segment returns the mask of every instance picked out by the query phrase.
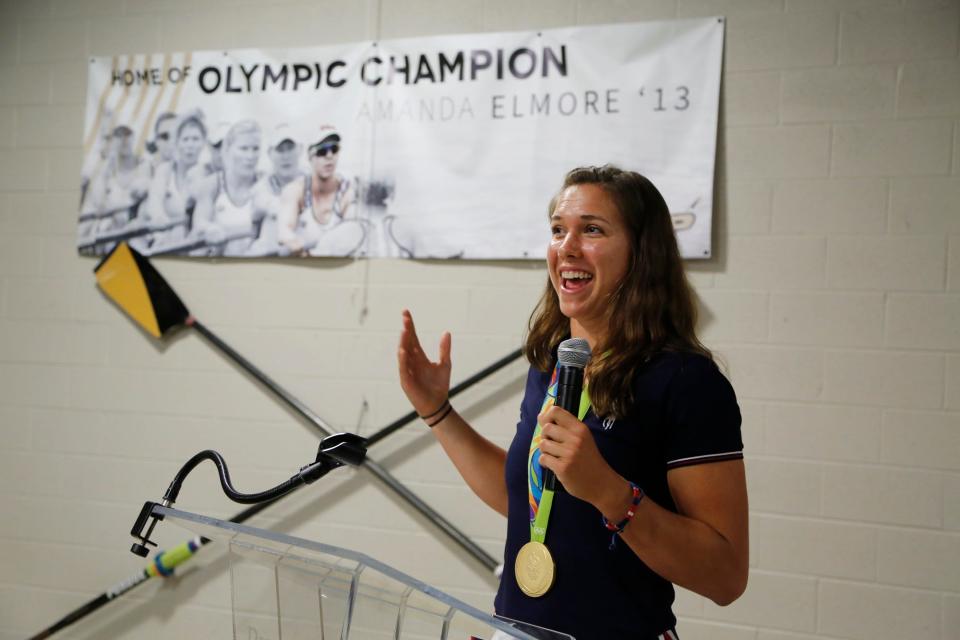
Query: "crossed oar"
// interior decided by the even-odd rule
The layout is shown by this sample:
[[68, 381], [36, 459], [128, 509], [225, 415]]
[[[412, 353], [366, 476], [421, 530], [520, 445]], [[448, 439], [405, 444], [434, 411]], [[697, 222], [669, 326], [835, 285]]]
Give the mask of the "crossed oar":
[[[106, 295], [145, 330], [159, 340], [177, 327], [192, 327], [218, 349], [261, 383], [288, 407], [303, 418], [324, 437], [333, 434], [333, 428], [299, 400], [281, 387], [192, 316], [170, 286], [143, 256], [124, 243], [119, 243], [95, 268], [97, 282]], [[147, 567], [79, 607], [30, 639], [39, 640], [46, 638], [90, 614], [157, 575], [167, 576], [210, 540], [195, 538], [169, 550], [159, 552]], [[441, 515], [403, 485], [379, 464], [367, 457], [360, 465], [425, 517], [491, 572], [497, 568], [498, 562]], [[522, 352], [518, 349], [497, 361], [450, 389], [450, 397], [455, 396], [518, 358]], [[417, 414], [411, 411], [370, 436], [365, 443], [369, 447], [418, 418]], [[257, 504], [238, 513], [229, 520], [240, 524], [279, 500], [270, 502]]]

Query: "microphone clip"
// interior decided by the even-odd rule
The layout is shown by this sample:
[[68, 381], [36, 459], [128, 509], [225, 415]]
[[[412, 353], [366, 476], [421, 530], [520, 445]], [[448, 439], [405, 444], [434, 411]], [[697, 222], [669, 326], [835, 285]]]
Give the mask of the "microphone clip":
[[316, 460], [311, 464], [303, 466], [298, 473], [299, 478], [306, 484], [310, 484], [330, 471], [344, 465], [359, 466], [364, 462], [366, 454], [366, 438], [350, 433], [338, 433], [323, 438], [319, 445]]
[[[149, 539], [158, 521], [163, 520], [163, 515], [153, 513], [154, 507], [158, 506], [159, 503], [148, 501], [144, 504], [131, 530], [131, 535], [139, 540], [131, 545], [131, 552], [141, 557], [146, 557], [149, 553], [148, 546], [158, 546]], [[147, 527], [146, 533], [143, 532], [145, 527]], [[147, 521], [152, 518], [148, 526]]]

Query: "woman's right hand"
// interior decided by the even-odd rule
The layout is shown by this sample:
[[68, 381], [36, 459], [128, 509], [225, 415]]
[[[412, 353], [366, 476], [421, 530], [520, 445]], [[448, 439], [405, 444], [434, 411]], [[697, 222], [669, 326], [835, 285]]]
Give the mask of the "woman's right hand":
[[450, 384], [451, 364], [450, 354], [451, 336], [449, 332], [445, 332], [440, 339], [439, 352], [439, 362], [432, 362], [426, 356], [419, 342], [412, 317], [408, 309], [402, 312], [403, 326], [398, 347], [398, 364], [401, 387], [416, 411], [420, 416], [428, 416], [441, 407], [448, 397]]

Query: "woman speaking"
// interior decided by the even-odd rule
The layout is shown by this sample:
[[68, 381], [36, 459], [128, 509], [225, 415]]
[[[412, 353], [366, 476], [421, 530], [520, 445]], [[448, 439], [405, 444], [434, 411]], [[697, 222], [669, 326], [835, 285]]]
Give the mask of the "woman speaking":
[[[640, 174], [607, 166], [571, 170], [549, 208], [551, 238], [547, 252], [548, 283], [531, 319], [524, 350], [530, 366], [516, 434], [507, 452], [471, 428], [449, 404], [451, 334], [441, 336], [438, 362], [429, 361], [419, 343], [411, 314], [404, 310], [398, 355], [400, 384], [417, 413], [424, 419], [471, 489], [490, 507], [507, 517], [505, 566], [495, 604], [498, 615], [568, 633], [581, 640], [607, 638], [647, 640], [677, 638], [672, 603], [676, 584], [726, 606], [744, 593], [748, 570], [748, 517], [739, 410], [733, 390], [695, 334], [696, 310], [693, 293], [686, 279], [667, 207], [658, 190]], [[578, 417], [555, 405], [558, 345], [569, 337], [586, 339], [593, 355], [585, 369], [584, 393]], [[543, 484], [543, 469], [552, 470], [561, 486], [552, 492]]]

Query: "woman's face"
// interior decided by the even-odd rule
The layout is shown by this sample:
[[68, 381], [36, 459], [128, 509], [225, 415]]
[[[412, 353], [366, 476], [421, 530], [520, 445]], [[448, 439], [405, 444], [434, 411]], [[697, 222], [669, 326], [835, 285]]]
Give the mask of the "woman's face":
[[260, 134], [256, 132], [238, 134], [226, 152], [231, 169], [238, 175], [247, 176], [255, 175], [260, 149]]
[[133, 156], [133, 132], [125, 127], [116, 129], [113, 134], [114, 153], [120, 158], [125, 159]]
[[597, 339], [605, 332], [610, 299], [627, 274], [631, 251], [630, 233], [621, 214], [611, 198], [600, 186], [593, 184], [568, 186], [561, 194], [550, 220], [552, 238], [546, 254], [550, 280], [558, 296], [561, 312]]
[[174, 149], [171, 141], [174, 131], [174, 127], [176, 122], [175, 118], [165, 118], [162, 122], [157, 125], [155, 133], [155, 142], [157, 149], [157, 153], [162, 161], [168, 161], [173, 159]]
[[291, 178], [296, 176], [299, 172], [299, 159], [301, 151], [297, 144], [290, 140], [285, 140], [276, 147], [270, 150], [269, 154], [272, 161], [275, 174], [282, 178]]
[[321, 178], [326, 179], [334, 176], [336, 168], [340, 146], [339, 142], [330, 142], [310, 148], [310, 158], [311, 164], [317, 176]]
[[197, 163], [200, 154], [204, 146], [205, 142], [204, 136], [202, 130], [197, 126], [193, 124], [185, 125], [180, 131], [177, 140], [177, 151], [178, 161], [189, 167]]

